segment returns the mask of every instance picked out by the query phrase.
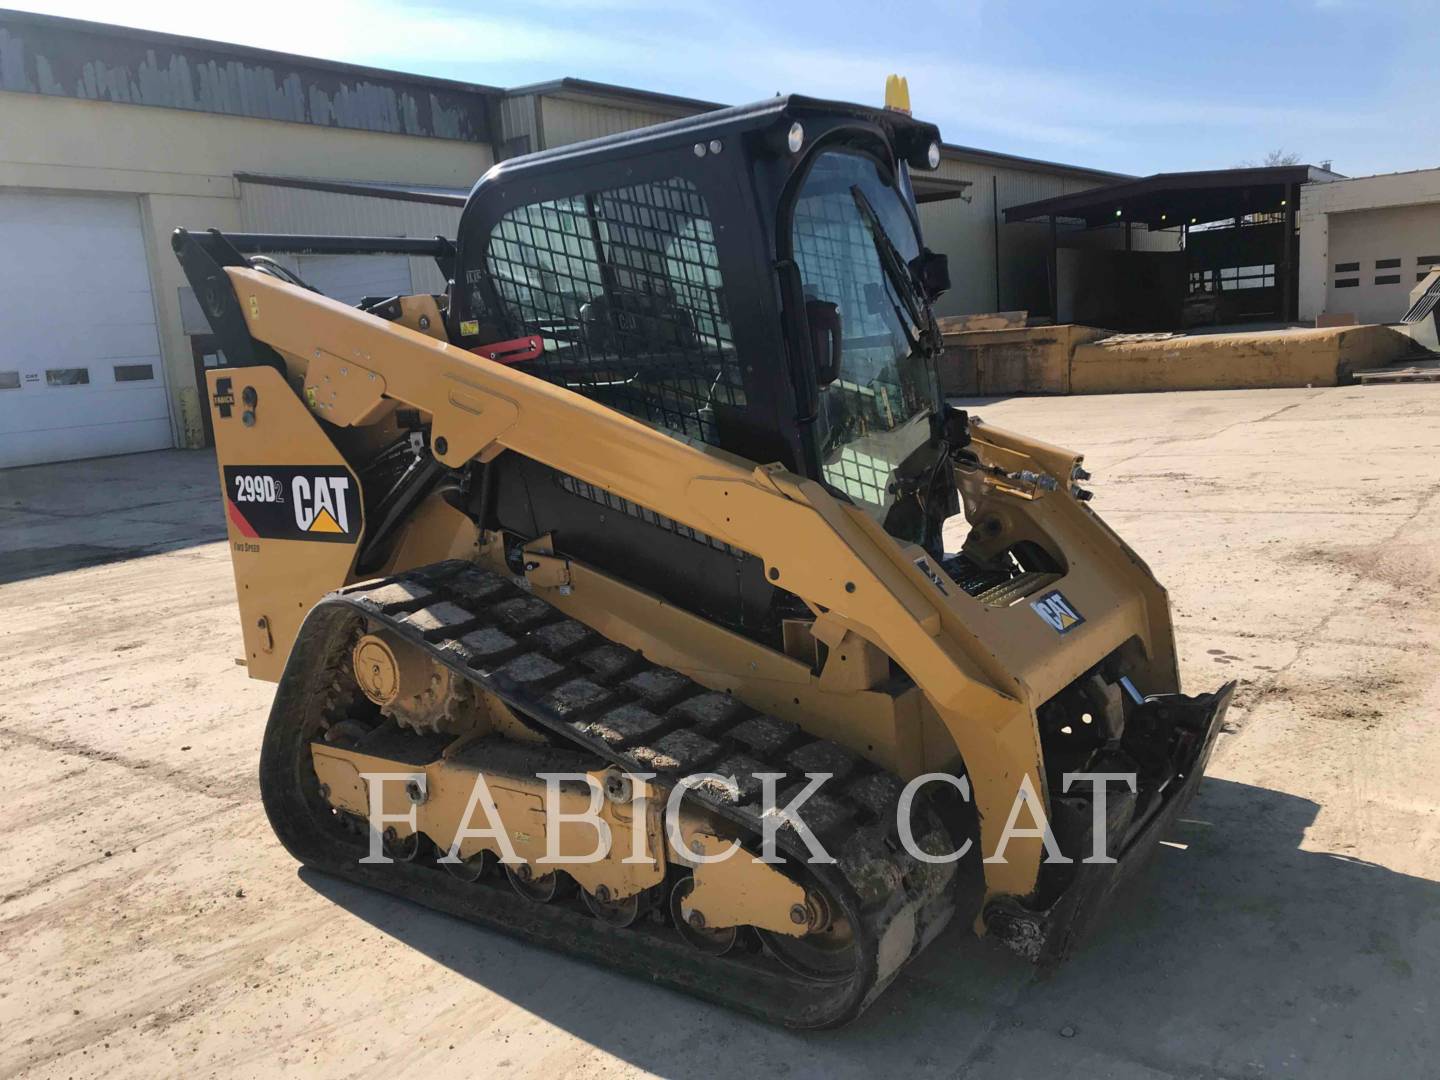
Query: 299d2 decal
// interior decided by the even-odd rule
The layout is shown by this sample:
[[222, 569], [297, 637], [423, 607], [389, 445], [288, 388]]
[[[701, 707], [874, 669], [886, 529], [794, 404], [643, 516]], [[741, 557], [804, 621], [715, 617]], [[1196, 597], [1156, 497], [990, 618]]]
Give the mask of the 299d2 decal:
[[358, 484], [346, 468], [333, 466], [295, 467], [287, 466], [225, 466], [224, 473], [226, 508], [229, 520], [244, 537], [254, 538], [355, 543], [363, 523]]

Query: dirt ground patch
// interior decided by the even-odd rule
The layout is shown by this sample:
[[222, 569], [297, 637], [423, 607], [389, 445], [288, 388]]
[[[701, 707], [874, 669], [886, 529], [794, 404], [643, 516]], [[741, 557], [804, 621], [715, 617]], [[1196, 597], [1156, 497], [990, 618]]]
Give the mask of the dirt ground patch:
[[273, 839], [259, 804], [254, 769], [272, 687], [245, 678], [211, 457], [177, 452], [0, 473], [0, 803], [10, 834], [0, 853], [0, 1076], [592, 1076], [736, 1074], [842, 1077], [1409, 1077], [1433, 1075], [1440, 1038], [1440, 812], [1433, 792], [1440, 754], [1440, 387], [1419, 386], [1157, 394], [972, 403], [987, 421], [1085, 450], [1100, 511], [1171, 589], [1185, 687], [1193, 692], [1239, 678], [1242, 690], [1200, 795], [1143, 880], [1071, 963], [1045, 978], [959, 927], [940, 940], [854, 1026], [799, 1036], [298, 869]]

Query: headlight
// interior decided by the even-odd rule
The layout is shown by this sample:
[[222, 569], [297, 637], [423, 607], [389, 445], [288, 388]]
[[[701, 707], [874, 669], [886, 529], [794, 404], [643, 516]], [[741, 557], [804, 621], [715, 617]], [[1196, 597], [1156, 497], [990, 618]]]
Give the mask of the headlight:
[[799, 122], [794, 122], [789, 129], [787, 137], [787, 146], [791, 153], [798, 153], [801, 149], [803, 145], [805, 133], [803, 127]]
[[941, 160], [941, 148], [938, 141], [932, 141], [928, 147], [927, 156], [927, 161], [928, 165], [931, 170], [937, 169]]

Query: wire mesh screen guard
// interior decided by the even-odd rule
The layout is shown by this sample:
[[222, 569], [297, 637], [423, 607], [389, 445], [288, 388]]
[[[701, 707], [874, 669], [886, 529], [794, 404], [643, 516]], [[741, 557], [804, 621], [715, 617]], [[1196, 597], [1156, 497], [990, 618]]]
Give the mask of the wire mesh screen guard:
[[486, 258], [499, 301], [509, 317], [544, 340], [544, 353], [522, 369], [688, 438], [721, 446], [716, 408], [745, 406], [745, 394], [727, 314], [715, 238], [705, 201], [690, 181], [675, 178], [521, 206], [505, 215], [493, 229]]

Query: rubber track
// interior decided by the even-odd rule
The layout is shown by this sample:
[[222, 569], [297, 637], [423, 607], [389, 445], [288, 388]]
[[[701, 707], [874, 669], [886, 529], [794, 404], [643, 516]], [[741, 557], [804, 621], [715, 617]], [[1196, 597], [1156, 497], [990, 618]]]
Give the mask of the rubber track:
[[[953, 867], [916, 861], [893, 840], [900, 780], [832, 741], [812, 738], [795, 724], [751, 710], [729, 694], [712, 691], [569, 618], [513, 579], [464, 562], [449, 562], [333, 593], [313, 609], [298, 637], [272, 710], [262, 761], [262, 793], [275, 830], [296, 857], [309, 864], [758, 1015], [796, 1027], [830, 1026], [855, 1017], [942, 928], [953, 912]], [[495, 695], [562, 743], [633, 772], [656, 772], [659, 787], [700, 771], [736, 777], [739, 797], [718, 786], [699, 785], [688, 794], [757, 839], [761, 832], [758, 772], [785, 773], [779, 788], [782, 804], [810, 771], [834, 774], [798, 811], [837, 862], [808, 865], [808, 871], [850, 920], [857, 943], [857, 971], [843, 983], [817, 983], [791, 974], [768, 955], [710, 958], [672, 935], [612, 927], [559, 905], [535, 905], [498, 890], [455, 882], [438, 867], [409, 864], [366, 866], [337, 855], [316, 791], [305, 792], [309, 742], [299, 734], [321, 709], [332, 719], [349, 677], [348, 652], [362, 618], [427, 649], [434, 658]], [[916, 840], [928, 851], [950, 851], [954, 844], [933, 813], [917, 814]], [[779, 848], [786, 859], [807, 863], [807, 850], [788, 825], [778, 831]]]

